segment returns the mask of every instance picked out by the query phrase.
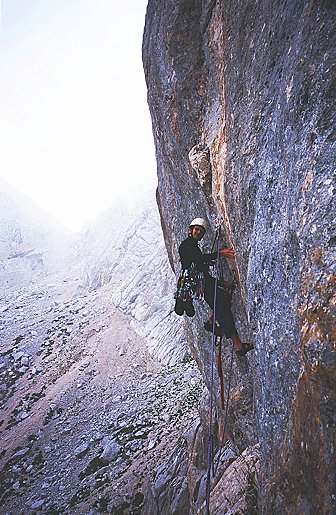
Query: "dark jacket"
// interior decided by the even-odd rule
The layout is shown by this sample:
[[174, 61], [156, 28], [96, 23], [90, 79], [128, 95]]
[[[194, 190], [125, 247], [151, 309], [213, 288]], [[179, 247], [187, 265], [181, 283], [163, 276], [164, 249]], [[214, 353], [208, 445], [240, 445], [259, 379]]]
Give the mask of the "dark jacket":
[[198, 271], [201, 272], [207, 273], [209, 265], [213, 264], [217, 257], [217, 252], [205, 254], [202, 253], [198, 246], [198, 241], [191, 236], [188, 236], [181, 244], [179, 247], [179, 253], [183, 270], [184, 269], [189, 269], [192, 263], [194, 263]]

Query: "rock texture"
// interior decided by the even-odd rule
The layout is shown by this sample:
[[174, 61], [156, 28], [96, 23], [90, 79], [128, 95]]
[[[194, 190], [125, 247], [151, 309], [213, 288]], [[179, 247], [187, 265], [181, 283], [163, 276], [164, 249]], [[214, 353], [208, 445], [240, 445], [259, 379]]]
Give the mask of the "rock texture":
[[165, 252], [153, 189], [125, 197], [83, 233], [70, 238], [38, 209], [7, 185], [1, 187], [0, 234], [2, 242], [1, 252], [0, 347], [0, 513], [72, 513], [85, 514], [111, 513], [123, 515], [140, 513], [144, 499], [143, 486], [159, 461], [166, 461], [191, 421], [197, 417], [199, 400], [204, 389], [204, 383], [194, 361], [186, 351], [182, 322], [172, 318], [173, 294], [175, 279]]
[[146, 185], [143, 189], [139, 188], [116, 200], [111, 208], [102, 214], [84, 233], [78, 248], [78, 258], [84, 276], [83, 283], [91, 292], [107, 284], [111, 293], [111, 302], [129, 317], [131, 327], [146, 340], [150, 353], [166, 364], [175, 364], [185, 356], [187, 349], [186, 340], [183, 330], [182, 321], [178, 319], [173, 311], [176, 280], [168, 261], [163, 239], [155, 197], [155, 190], [153, 186]]
[[[156, 152], [159, 184], [157, 196], [167, 251], [174, 271], [178, 266], [177, 245], [185, 238], [187, 222], [197, 216], [206, 216], [213, 228], [218, 220], [224, 229], [223, 242], [236, 249], [235, 266], [223, 264], [225, 274], [235, 277], [237, 285], [233, 301], [235, 318], [242, 337], [254, 341], [256, 350], [246, 358], [234, 360], [228, 435], [241, 451], [260, 442], [259, 510], [265, 513], [331, 513], [335, 507], [335, 466], [334, 443], [335, 405], [335, 134], [334, 129], [335, 79], [334, 73], [336, 8], [334, 2], [309, 0], [304, 2], [183, 0], [162, 2], [149, 0], [143, 44], [143, 57]], [[187, 322], [190, 345], [207, 383], [209, 379], [209, 343], [199, 324]], [[205, 246], [209, 248], [213, 234], [210, 230]], [[224, 361], [229, 364], [230, 352], [227, 348]], [[224, 419], [218, 407], [217, 418]], [[228, 365], [224, 371], [227, 385]], [[198, 314], [205, 315], [201, 306]]]
[[1, 513], [72, 513], [84, 514], [113, 513], [118, 514], [139, 513], [143, 500], [142, 486], [159, 460], [165, 461], [187, 426], [197, 415], [197, 408], [204, 384], [193, 360], [189, 358], [173, 366], [163, 365], [149, 355], [145, 340], [133, 331], [126, 316], [110, 305], [110, 293], [108, 287], [82, 295], [71, 295], [71, 300], [65, 300], [74, 286], [68, 282], [65, 288], [62, 284], [57, 287], [19, 298], [20, 311], [15, 303], [3, 314], [1, 331], [0, 374], [0, 485]]
[[[259, 461], [258, 458], [258, 450], [254, 447], [248, 447], [225, 471], [216, 486], [214, 487], [209, 508], [212, 515], [221, 515], [224, 513], [253, 513], [255, 510], [257, 495], [256, 470], [258, 470]], [[206, 513], [204, 506], [200, 513]]]

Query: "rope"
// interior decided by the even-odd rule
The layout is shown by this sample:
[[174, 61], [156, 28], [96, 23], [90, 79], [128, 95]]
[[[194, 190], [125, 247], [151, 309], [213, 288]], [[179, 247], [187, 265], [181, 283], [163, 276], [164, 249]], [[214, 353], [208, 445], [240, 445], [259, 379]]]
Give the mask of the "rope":
[[225, 407], [224, 387], [224, 383], [222, 367], [222, 358], [221, 360], [222, 354], [222, 337], [220, 337], [219, 340], [218, 347], [218, 351], [217, 368], [220, 381], [220, 387], [221, 407], [223, 411]]
[[[207, 472], [206, 493], [206, 515], [210, 515], [209, 507], [210, 505], [210, 495], [211, 473], [211, 469], [213, 465], [212, 455], [213, 453], [213, 436], [212, 432], [213, 418], [213, 387], [214, 369], [215, 347], [215, 339], [216, 341], [215, 333], [216, 313], [217, 291], [218, 274], [216, 274], [215, 282], [214, 295], [213, 325], [212, 326], [212, 351], [211, 356], [210, 379], [209, 389], [210, 389], [209, 423], [208, 444], [208, 468]], [[217, 256], [216, 261], [218, 265], [219, 262], [220, 238], [220, 225], [216, 231], [217, 245]]]
[[[223, 443], [227, 424], [231, 385], [233, 365], [234, 349], [234, 345], [232, 341], [231, 357], [229, 375], [228, 387], [224, 418], [222, 438], [219, 446], [220, 450], [215, 469], [213, 463], [213, 435], [212, 431], [213, 417], [213, 387], [214, 365], [216, 340], [215, 333], [216, 313], [217, 291], [218, 276], [220, 271], [219, 267], [220, 225], [217, 226], [215, 238], [212, 248], [213, 249], [217, 239], [217, 257], [216, 261], [217, 267], [217, 271], [215, 279], [213, 320], [212, 331], [212, 352], [211, 357], [210, 380], [209, 385], [210, 389], [209, 422], [208, 447], [208, 464], [206, 488], [206, 515], [210, 515], [210, 499], [211, 473], [214, 478], [218, 469], [220, 460], [222, 455]], [[217, 365], [221, 388], [221, 402], [222, 408], [224, 411], [224, 384], [221, 360], [222, 342], [222, 338], [220, 338], [218, 360]]]
[[223, 445], [225, 434], [228, 417], [228, 412], [230, 396], [231, 385], [232, 373], [233, 366], [234, 348], [233, 342], [232, 341], [231, 357], [229, 373], [228, 389], [227, 394], [226, 405], [224, 417], [224, 422], [223, 427], [222, 436], [219, 447], [220, 450], [216, 465], [215, 471], [215, 475], [216, 475], [222, 455]]

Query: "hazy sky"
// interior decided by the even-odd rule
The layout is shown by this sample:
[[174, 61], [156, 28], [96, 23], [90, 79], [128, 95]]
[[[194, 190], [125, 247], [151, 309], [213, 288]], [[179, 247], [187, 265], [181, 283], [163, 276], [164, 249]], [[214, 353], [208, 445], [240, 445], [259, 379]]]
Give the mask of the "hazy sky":
[[68, 226], [76, 228], [113, 202], [114, 195], [128, 188], [132, 184], [152, 177], [154, 182], [156, 169], [150, 119], [146, 99], [146, 91], [141, 59], [141, 45], [147, 0], [1, 0], [0, 61], [0, 175], [13, 185], [23, 191]]

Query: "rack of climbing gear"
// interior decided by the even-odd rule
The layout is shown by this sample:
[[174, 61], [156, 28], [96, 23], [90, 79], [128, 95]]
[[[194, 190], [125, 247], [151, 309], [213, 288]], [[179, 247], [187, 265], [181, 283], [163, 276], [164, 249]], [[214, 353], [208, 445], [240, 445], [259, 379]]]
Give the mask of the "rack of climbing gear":
[[196, 297], [197, 298], [203, 298], [204, 294], [204, 273], [197, 270], [195, 265], [193, 262], [188, 269], [182, 269], [179, 275], [177, 283], [177, 289], [174, 296], [175, 299], [178, 299], [184, 302], [191, 300]]

